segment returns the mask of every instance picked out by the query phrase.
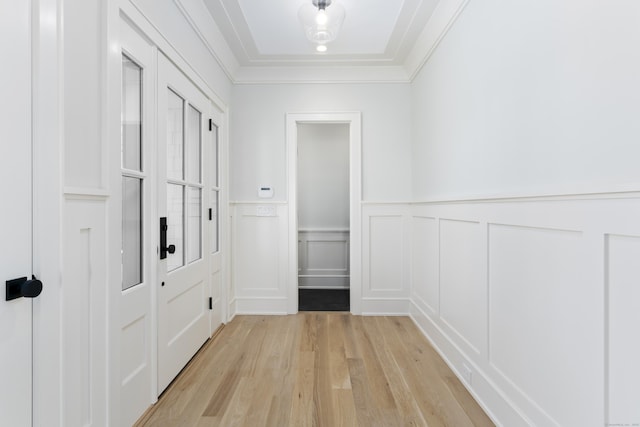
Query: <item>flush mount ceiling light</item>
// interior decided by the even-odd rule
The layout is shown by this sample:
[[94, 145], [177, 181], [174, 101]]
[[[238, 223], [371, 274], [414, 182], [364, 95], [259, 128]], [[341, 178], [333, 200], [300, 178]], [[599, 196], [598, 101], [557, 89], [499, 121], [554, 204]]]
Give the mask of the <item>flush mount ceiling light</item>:
[[298, 14], [300, 20], [304, 28], [307, 39], [317, 45], [315, 49], [319, 52], [326, 52], [327, 48], [326, 44], [334, 40], [337, 36], [344, 20], [345, 14], [344, 8], [338, 4], [332, 4], [332, 0], [312, 0], [311, 4], [306, 4], [301, 7]]

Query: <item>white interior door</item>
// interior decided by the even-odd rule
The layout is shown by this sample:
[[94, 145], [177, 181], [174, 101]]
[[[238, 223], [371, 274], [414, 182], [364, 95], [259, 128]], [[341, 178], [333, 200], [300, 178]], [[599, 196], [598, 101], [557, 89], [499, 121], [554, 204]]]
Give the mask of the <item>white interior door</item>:
[[155, 266], [155, 221], [151, 211], [154, 201], [155, 189], [153, 179], [153, 134], [155, 68], [153, 60], [155, 49], [124, 20], [120, 22], [121, 58], [121, 160], [120, 164], [122, 212], [122, 287], [120, 303], [120, 371], [121, 386], [120, 395], [121, 425], [132, 425], [155, 399], [155, 389], [152, 385], [152, 344], [154, 340], [151, 304], [156, 271], [150, 266]]
[[158, 210], [160, 218], [166, 218], [166, 222], [161, 222], [160, 251], [160, 261], [158, 265], [158, 280], [161, 284], [158, 293], [158, 392], [163, 391], [210, 335], [210, 318], [209, 299], [211, 295], [209, 280], [209, 267], [205, 257], [205, 248], [209, 247], [209, 234], [205, 232], [204, 220], [205, 206], [209, 205], [209, 189], [203, 173], [203, 148], [208, 146], [212, 134], [209, 130], [210, 104], [206, 96], [171, 63], [162, 55], [158, 55]]
[[28, 298], [18, 298], [6, 302], [6, 281], [30, 275], [32, 270], [32, 165], [31, 122], [31, 10], [29, 1], [0, 0], [0, 51], [5, 59], [0, 69], [0, 80], [3, 85], [0, 107], [0, 199], [3, 205], [0, 214], [0, 286], [0, 382], [0, 426], [30, 426], [32, 422], [32, 300]]

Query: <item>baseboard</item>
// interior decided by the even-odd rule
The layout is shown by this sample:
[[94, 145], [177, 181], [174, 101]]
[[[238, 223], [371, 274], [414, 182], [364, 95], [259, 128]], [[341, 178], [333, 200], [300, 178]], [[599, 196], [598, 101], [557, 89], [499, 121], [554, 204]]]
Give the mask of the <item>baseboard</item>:
[[[495, 384], [488, 375], [467, 357], [447, 336], [442, 330], [420, 306], [411, 300], [410, 305], [410, 317], [438, 353], [485, 412], [497, 426], [518, 427], [516, 426], [530, 427], [534, 425], [508, 398]], [[472, 368], [472, 379], [470, 385], [461, 373], [463, 363]]]
[[233, 319], [236, 315], [237, 311], [236, 302], [236, 298], [233, 298], [228, 304], [228, 308], [227, 323], [232, 321]]
[[235, 313], [241, 315], [287, 315], [287, 298], [283, 297], [235, 297], [235, 304], [236, 308]]
[[410, 302], [409, 298], [362, 298], [361, 303], [361, 313], [365, 316], [406, 316], [410, 314]]

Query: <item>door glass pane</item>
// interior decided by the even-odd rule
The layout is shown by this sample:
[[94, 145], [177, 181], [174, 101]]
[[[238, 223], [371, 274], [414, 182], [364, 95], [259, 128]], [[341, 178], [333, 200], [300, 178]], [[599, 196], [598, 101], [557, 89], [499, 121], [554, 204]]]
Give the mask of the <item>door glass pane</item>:
[[167, 234], [167, 245], [175, 245], [175, 254], [167, 253], [167, 271], [171, 271], [184, 265], [184, 185], [167, 184], [167, 223], [168, 227]]
[[184, 100], [178, 95], [170, 89], [168, 89], [167, 133], [167, 177], [170, 179], [177, 179], [182, 180], [184, 177], [184, 122]]
[[218, 219], [219, 215], [218, 209], [219, 191], [215, 190], [212, 190], [211, 195], [211, 207], [212, 211], [211, 232], [211, 237], [212, 253], [215, 253], [219, 251], [219, 223]]
[[122, 291], [142, 282], [142, 184], [142, 180], [137, 178], [123, 177], [122, 182]]
[[122, 167], [126, 169], [142, 171], [141, 156], [142, 127], [141, 120], [142, 104], [141, 100], [142, 78], [142, 69], [127, 57], [123, 55], [122, 60], [122, 84], [121, 129], [121, 147]]
[[188, 237], [187, 262], [189, 263], [201, 258], [202, 224], [201, 205], [201, 188], [188, 187]]
[[191, 105], [188, 107], [187, 122], [187, 139], [186, 143], [187, 155], [187, 180], [194, 183], [201, 183], [201, 113]]
[[214, 123], [213, 133], [212, 156], [210, 167], [211, 167], [212, 185], [215, 187], [219, 187], [218, 176], [218, 128]]

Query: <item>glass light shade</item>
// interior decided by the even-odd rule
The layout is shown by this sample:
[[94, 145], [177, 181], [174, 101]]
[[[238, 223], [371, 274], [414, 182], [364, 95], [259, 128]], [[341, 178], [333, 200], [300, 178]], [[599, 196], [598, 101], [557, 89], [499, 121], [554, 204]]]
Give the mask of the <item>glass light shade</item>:
[[305, 34], [308, 40], [314, 43], [318, 43], [322, 44], [330, 42], [336, 39], [341, 28], [345, 17], [345, 11], [343, 7], [338, 4], [332, 4], [324, 10], [326, 18], [318, 14], [319, 10], [310, 3], [301, 6], [298, 15], [299, 19], [304, 28]]
[[315, 18], [317, 25], [326, 25], [328, 21], [328, 17], [326, 11], [327, 10], [321, 9], [317, 11], [316, 18]]

